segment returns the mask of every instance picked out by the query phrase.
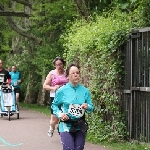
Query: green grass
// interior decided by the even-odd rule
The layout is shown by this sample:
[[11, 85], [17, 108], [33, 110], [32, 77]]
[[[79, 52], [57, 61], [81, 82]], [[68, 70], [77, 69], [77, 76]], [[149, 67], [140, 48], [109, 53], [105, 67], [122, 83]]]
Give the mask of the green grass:
[[[149, 144], [145, 143], [139, 143], [135, 141], [133, 142], [124, 142], [126, 141], [118, 142], [105, 142], [97, 143], [96, 141], [93, 143], [98, 144], [99, 144], [99, 145], [107, 147], [110, 150], [150, 150], [150, 144], [148, 143]], [[20, 107], [28, 109], [42, 113], [48, 116], [50, 115], [50, 110], [49, 106], [42, 106], [38, 104], [28, 104], [21, 102], [20, 105]]]
[[42, 106], [38, 104], [28, 104], [21, 102], [19, 104], [20, 107], [28, 109], [42, 113], [47, 115], [48, 117], [50, 114], [50, 110], [49, 106]]
[[103, 142], [99, 144], [102, 145], [108, 148], [110, 149], [108, 150], [150, 150], [150, 145], [145, 143], [136, 144], [138, 143], [134, 142], [131, 142], [133, 143], [123, 141], [121, 142], [116, 143], [114, 142], [115, 143], [111, 142], [110, 143], [108, 142]]

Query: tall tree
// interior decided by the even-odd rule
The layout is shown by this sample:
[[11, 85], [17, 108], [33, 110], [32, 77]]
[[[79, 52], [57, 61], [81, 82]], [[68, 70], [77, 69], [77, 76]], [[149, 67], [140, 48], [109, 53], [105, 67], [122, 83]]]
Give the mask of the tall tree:
[[44, 0], [46, 1], [41, 1], [35, 5], [34, 6], [34, 10], [37, 10], [33, 13], [35, 17], [31, 17], [34, 22], [32, 25], [34, 29], [33, 29], [35, 34], [42, 38], [43, 44], [39, 47], [37, 47], [36, 56], [34, 60], [34, 62], [38, 67], [36, 71], [37, 71], [40, 76], [41, 74], [41, 79], [38, 97], [38, 102], [41, 104], [46, 104], [47, 102], [47, 93], [44, 89], [43, 91], [42, 85], [45, 79], [46, 74], [52, 69], [52, 60], [57, 56], [62, 56], [63, 54], [63, 50], [62, 45], [59, 40], [60, 36], [65, 30], [65, 26], [69, 20], [73, 20], [73, 18], [77, 16], [77, 15], [74, 2], [73, 2], [69, 0], [54, 0], [56, 1], [48, 0]]

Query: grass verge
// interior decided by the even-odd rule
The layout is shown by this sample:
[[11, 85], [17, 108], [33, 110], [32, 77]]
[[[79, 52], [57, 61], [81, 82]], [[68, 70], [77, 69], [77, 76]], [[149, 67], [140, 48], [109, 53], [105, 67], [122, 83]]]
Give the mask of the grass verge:
[[120, 142], [104, 142], [98, 143], [94, 142], [94, 144], [97, 144], [102, 146], [103, 144], [103, 146], [108, 148], [110, 150], [150, 150], [150, 145], [147, 143], [137, 143], [136, 141], [130, 142], [122, 141]]
[[42, 113], [48, 116], [50, 115], [50, 110], [49, 106], [44, 106], [37, 104], [27, 104], [23, 102], [20, 102], [19, 105], [20, 107], [28, 109]]
[[[97, 143], [95, 139], [94, 145], [95, 144], [96, 144], [106, 147], [110, 150], [150, 150], [150, 144], [146, 143], [140, 143], [136, 141], [130, 142], [120, 141], [122, 142], [105, 142]], [[18, 105], [20, 105], [20, 107], [28, 109], [42, 113], [48, 116], [50, 115], [50, 113], [49, 106], [42, 106], [38, 104], [27, 104], [22, 102]], [[90, 140], [89, 142], [91, 142]]]

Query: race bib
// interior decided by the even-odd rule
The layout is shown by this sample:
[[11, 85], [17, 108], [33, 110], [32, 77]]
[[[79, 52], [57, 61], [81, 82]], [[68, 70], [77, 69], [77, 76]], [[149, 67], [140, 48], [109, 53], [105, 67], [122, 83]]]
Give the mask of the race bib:
[[4, 82], [4, 74], [0, 74], [0, 82]]
[[55, 93], [56, 94], [54, 91], [50, 91], [50, 97], [55, 97]]
[[69, 105], [68, 114], [69, 112], [72, 116], [81, 117], [84, 115], [85, 110], [81, 108], [82, 107], [78, 104], [71, 104]]
[[4, 106], [12, 106], [13, 104], [12, 94], [10, 93], [3, 93]]

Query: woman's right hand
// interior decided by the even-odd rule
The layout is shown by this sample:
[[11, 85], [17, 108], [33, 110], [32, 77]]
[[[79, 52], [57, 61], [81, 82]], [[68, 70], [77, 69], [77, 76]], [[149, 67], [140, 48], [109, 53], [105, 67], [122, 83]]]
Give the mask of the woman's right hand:
[[64, 113], [62, 113], [60, 118], [62, 121], [66, 121], [70, 118]]

